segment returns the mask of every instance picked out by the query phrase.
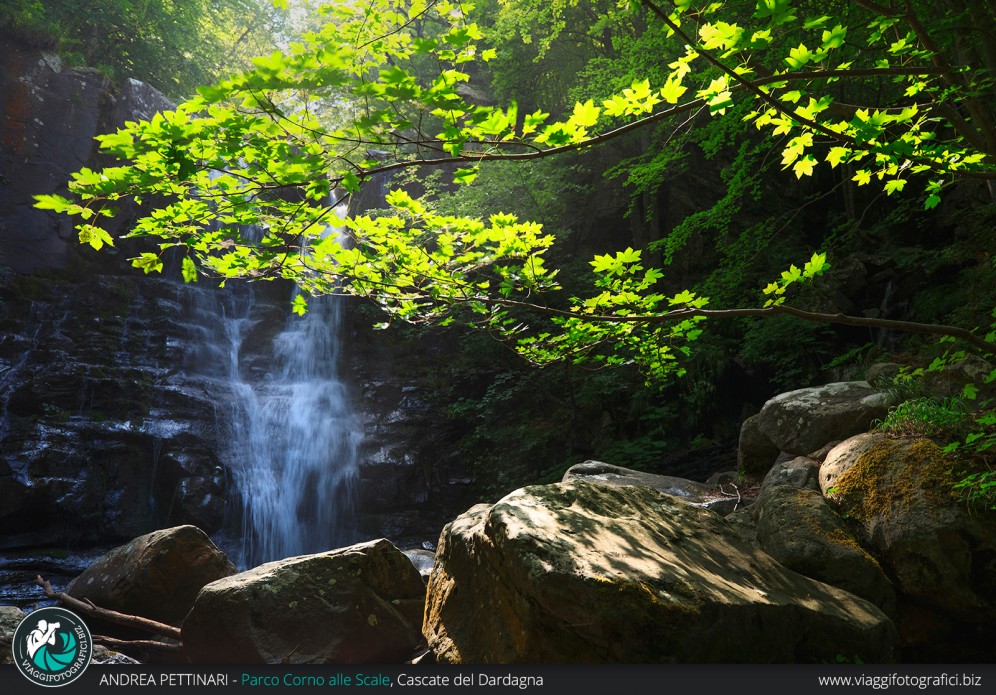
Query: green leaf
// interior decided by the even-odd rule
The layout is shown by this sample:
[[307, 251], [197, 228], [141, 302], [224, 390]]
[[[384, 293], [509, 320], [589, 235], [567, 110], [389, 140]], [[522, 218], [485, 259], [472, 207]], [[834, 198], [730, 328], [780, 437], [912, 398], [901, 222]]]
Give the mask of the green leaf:
[[600, 108], [594, 105], [593, 100], [590, 99], [583, 103], [577, 102], [574, 107], [570, 122], [576, 125], [584, 127], [590, 127], [595, 125], [601, 112]]
[[859, 186], [865, 185], [869, 183], [871, 179], [871, 173], [867, 170], [858, 170], [852, 178], [851, 180], [856, 181]]
[[198, 272], [195, 264], [191, 258], [185, 256], [182, 261], [181, 270], [182, 277], [185, 283], [197, 282], [198, 276]]
[[353, 171], [348, 172], [341, 178], [341, 186], [351, 193], [359, 193], [360, 179]]
[[462, 184], [471, 184], [477, 177], [480, 171], [475, 167], [470, 168], [462, 168], [455, 171], [453, 177], [455, 182]]
[[153, 272], [161, 272], [163, 268], [163, 264], [157, 254], [149, 252], [144, 252], [140, 256], [131, 259], [133, 266], [142, 270], [146, 274]]
[[852, 152], [847, 148], [838, 146], [830, 149], [825, 160], [831, 164], [831, 168], [835, 168]]
[[811, 154], [807, 154], [793, 165], [793, 171], [798, 178], [802, 178], [804, 176], [811, 176], [815, 168], [817, 161]]
[[105, 245], [114, 246], [113, 240], [106, 230], [94, 225], [86, 224], [82, 224], [77, 227], [79, 231], [78, 235], [80, 243], [84, 243], [88, 244], [95, 250], [99, 250]]
[[302, 316], [308, 311], [308, 303], [302, 294], [297, 294], [293, 297], [291, 310], [294, 314]]
[[814, 54], [803, 43], [796, 47], [789, 50], [791, 55], [783, 60], [793, 69], [797, 69], [814, 59]]
[[36, 201], [33, 207], [43, 210], [51, 210], [59, 213], [66, 212], [69, 208], [73, 206], [73, 203], [67, 199], [59, 195], [37, 195], [33, 196]]
[[885, 183], [884, 189], [887, 195], [891, 195], [893, 193], [897, 191], [902, 191], [908, 181], [904, 179], [894, 179], [889, 181]]

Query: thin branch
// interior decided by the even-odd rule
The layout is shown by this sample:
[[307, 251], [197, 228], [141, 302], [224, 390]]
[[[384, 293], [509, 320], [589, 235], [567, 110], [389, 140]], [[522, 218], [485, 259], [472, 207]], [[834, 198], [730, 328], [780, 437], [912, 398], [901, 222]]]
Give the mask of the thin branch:
[[405, 23], [382, 35], [372, 38], [364, 43], [355, 47], [358, 49], [362, 49], [374, 43], [375, 42], [396, 34], [414, 23], [425, 15], [431, 9], [437, 4], [438, 0], [432, 0], [419, 12], [408, 19]]
[[[544, 158], [581, 150], [602, 144], [654, 123], [703, 107], [707, 102], [700, 98], [666, 109], [580, 142], [525, 153], [493, 152], [469, 152], [456, 156], [399, 161], [369, 169], [364, 172], [365, 177], [414, 167], [431, 166], [487, 161], [524, 161]], [[936, 67], [898, 68], [814, 71], [765, 77], [748, 82], [749, 86], [740, 84], [731, 86], [731, 91], [742, 91], [774, 83], [837, 77], [855, 77], [914, 74], [940, 74], [941, 69]], [[965, 178], [984, 179], [996, 179], [996, 171], [959, 171], [958, 175]], [[838, 140], [842, 137], [832, 131], [826, 131], [833, 139]], [[849, 140], [849, 144], [859, 149], [868, 149]], [[513, 146], [526, 143], [503, 143]], [[817, 124], [819, 132], [827, 130]], [[791, 114], [792, 119], [799, 120], [796, 114]]]
[[181, 637], [181, 632], [179, 628], [153, 620], [98, 607], [88, 600], [83, 601], [70, 596], [63, 592], [55, 592], [52, 588], [51, 583], [40, 576], [36, 576], [36, 584], [42, 588], [47, 598], [56, 600], [68, 607], [86, 616], [105, 620], [117, 624], [142, 630], [180, 641]]
[[146, 651], [152, 651], [167, 654], [175, 654], [184, 650], [181, 644], [169, 643], [152, 640], [122, 640], [111, 637], [100, 635], [93, 635], [93, 641], [97, 643], [117, 651], [139, 650]]

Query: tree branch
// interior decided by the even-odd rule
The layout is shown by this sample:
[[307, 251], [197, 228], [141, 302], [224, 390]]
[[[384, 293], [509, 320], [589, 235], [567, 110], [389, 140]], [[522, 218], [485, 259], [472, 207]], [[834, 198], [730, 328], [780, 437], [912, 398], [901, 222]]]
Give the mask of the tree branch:
[[[580, 142], [545, 149], [522, 153], [494, 152], [470, 152], [456, 156], [400, 161], [369, 169], [364, 172], [365, 177], [418, 166], [435, 166], [486, 161], [524, 161], [544, 158], [581, 150], [607, 142], [654, 123], [703, 107], [707, 102], [700, 98], [666, 109]], [[761, 78], [748, 82], [749, 86], [742, 84], [732, 85], [731, 91], [750, 91], [751, 87], [758, 87], [781, 82], [835, 78], [941, 74], [943, 68], [931, 66], [907, 68], [876, 68], [849, 70], [832, 70], [799, 72]], [[967, 178], [996, 179], [996, 172], [973, 172], [966, 171], [957, 173]], [[828, 131], [835, 140], [839, 138], [838, 134]], [[515, 145], [520, 144], [513, 142], [508, 144]], [[793, 113], [792, 118], [798, 120]]]
[[151, 640], [123, 640], [101, 635], [93, 635], [93, 642], [118, 651], [138, 650], [147, 651], [152, 651], [167, 654], [175, 654], [183, 651], [182, 644], [168, 643]]
[[685, 308], [659, 314], [633, 315], [616, 315], [612, 314], [592, 315], [548, 307], [532, 303], [500, 298], [493, 298], [488, 300], [470, 299], [466, 301], [485, 302], [509, 308], [527, 309], [536, 313], [593, 322], [636, 323], [651, 325], [680, 321], [695, 317], [722, 319], [737, 318], [760, 318], [781, 315], [788, 315], [808, 322], [883, 329], [911, 333], [951, 337], [965, 341], [986, 354], [996, 355], [996, 343], [991, 343], [963, 328], [941, 324], [930, 324], [908, 321], [854, 316], [841, 313], [825, 313], [804, 310], [784, 305], [760, 308], [711, 309]]
[[82, 601], [70, 596], [63, 592], [55, 592], [52, 588], [51, 583], [40, 576], [36, 576], [36, 584], [42, 588], [47, 598], [57, 600], [64, 605], [86, 616], [105, 620], [117, 624], [142, 630], [180, 641], [181, 637], [181, 632], [179, 628], [156, 621], [138, 616], [130, 615], [111, 610], [98, 607], [89, 601]]

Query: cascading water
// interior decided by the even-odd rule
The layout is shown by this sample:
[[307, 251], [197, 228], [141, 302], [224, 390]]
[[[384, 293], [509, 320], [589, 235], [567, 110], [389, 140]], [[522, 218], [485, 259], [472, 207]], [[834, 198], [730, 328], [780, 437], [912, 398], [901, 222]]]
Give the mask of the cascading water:
[[236, 398], [231, 419], [232, 430], [229, 442], [231, 466], [243, 505], [244, 548], [242, 557], [247, 567], [274, 559], [335, 548], [350, 541], [353, 487], [357, 474], [358, 427], [344, 385], [338, 374], [340, 307], [336, 298], [314, 298], [306, 316], [290, 318], [284, 330], [274, 340], [274, 371], [262, 384], [255, 386], [244, 381], [232, 383]]
[[266, 373], [247, 368], [245, 340], [260, 320], [252, 288], [234, 286], [228, 291], [197, 291], [194, 322], [202, 334], [203, 355], [193, 356], [200, 373], [216, 380], [215, 389], [230, 392], [230, 399], [217, 405], [220, 456], [231, 473], [242, 510], [242, 537], [237, 564], [248, 568], [275, 559], [336, 548], [356, 541], [352, 518], [360, 427], [339, 371], [341, 303], [337, 297], [312, 297], [305, 316], [289, 316], [282, 331], [272, 340]]

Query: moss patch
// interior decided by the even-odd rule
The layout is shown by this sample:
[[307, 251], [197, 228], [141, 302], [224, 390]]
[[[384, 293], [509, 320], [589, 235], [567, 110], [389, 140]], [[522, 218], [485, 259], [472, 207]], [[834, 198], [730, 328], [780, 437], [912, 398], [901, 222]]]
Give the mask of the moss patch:
[[851, 517], [867, 522], [874, 518], [888, 514], [889, 510], [924, 502], [932, 506], [950, 504], [955, 497], [952, 487], [959, 479], [955, 471], [956, 461], [943, 453], [935, 443], [928, 439], [882, 441], [860, 456], [854, 466], [841, 476], [832, 497]]

